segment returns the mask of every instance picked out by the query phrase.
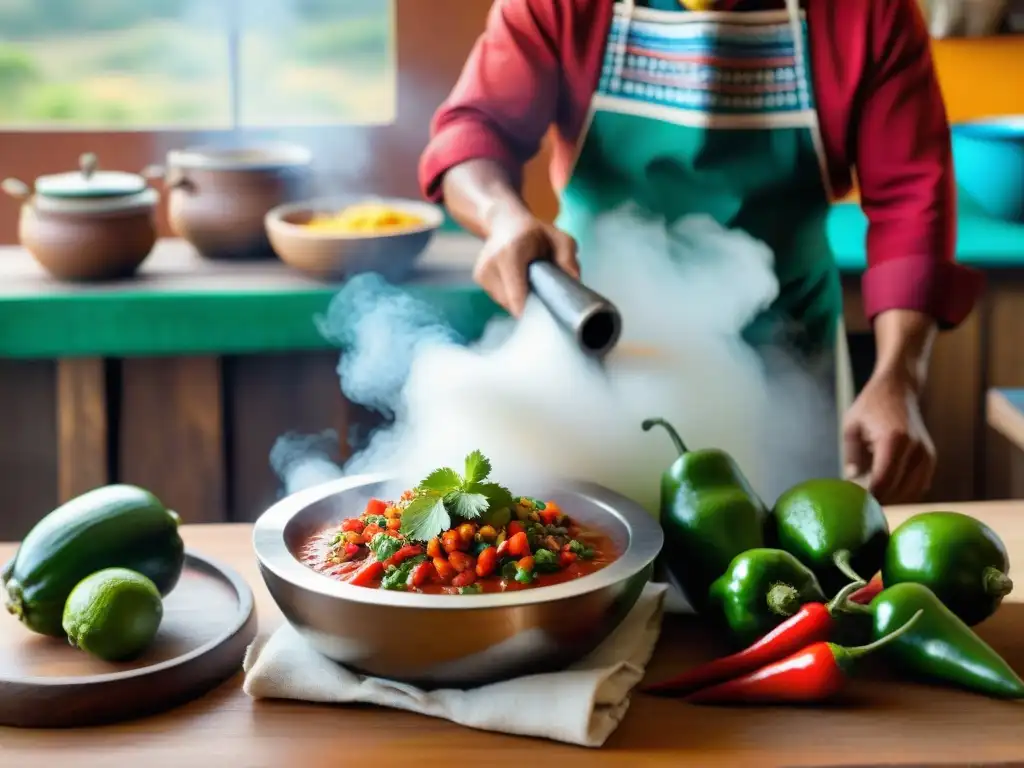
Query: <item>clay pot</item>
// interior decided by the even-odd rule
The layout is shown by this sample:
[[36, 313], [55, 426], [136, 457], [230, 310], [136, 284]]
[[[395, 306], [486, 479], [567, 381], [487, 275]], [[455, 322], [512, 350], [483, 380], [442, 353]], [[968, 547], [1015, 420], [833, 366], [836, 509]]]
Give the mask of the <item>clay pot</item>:
[[[311, 153], [302, 147], [282, 144], [260, 146], [247, 149], [194, 148], [169, 153], [164, 177], [169, 196], [169, 218], [172, 232], [190, 243], [203, 257], [214, 260], [249, 260], [276, 257], [265, 232], [264, 217], [272, 208], [307, 196], [311, 181]], [[150, 169], [149, 175], [156, 175], [156, 169]]]
[[96, 155], [87, 154], [80, 157], [80, 171], [41, 177], [34, 182], [34, 189], [18, 179], [5, 179], [0, 186], [7, 194], [22, 202], [19, 224], [19, 241], [42, 267], [55, 278], [68, 281], [87, 281], [123, 278], [133, 275], [152, 251], [157, 239], [155, 208], [159, 200], [159, 194], [148, 186], [142, 175], [113, 172], [98, 172]]

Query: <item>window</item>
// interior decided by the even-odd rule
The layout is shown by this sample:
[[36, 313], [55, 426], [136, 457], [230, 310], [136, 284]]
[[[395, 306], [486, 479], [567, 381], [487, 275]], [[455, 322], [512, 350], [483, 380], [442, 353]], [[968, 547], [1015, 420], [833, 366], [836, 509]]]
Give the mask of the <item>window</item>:
[[0, 130], [209, 130], [290, 125], [354, 124], [371, 125], [392, 122], [396, 112], [395, 37], [394, 0], [1, 0], [0, 5]]

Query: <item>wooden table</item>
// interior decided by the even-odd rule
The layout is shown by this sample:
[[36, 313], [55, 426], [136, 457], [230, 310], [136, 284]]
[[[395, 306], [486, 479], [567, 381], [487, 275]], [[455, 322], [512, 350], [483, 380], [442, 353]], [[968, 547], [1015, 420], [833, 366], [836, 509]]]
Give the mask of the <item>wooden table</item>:
[[[339, 707], [251, 701], [240, 689], [241, 675], [206, 697], [171, 713], [135, 722], [90, 730], [28, 731], [0, 728], [0, 765], [11, 768], [72, 762], [76, 768], [98, 766], [272, 768], [292, 761], [301, 766], [341, 765], [355, 757], [361, 765], [387, 767], [419, 764], [579, 766], [740, 766], [939, 765], [995, 765], [1024, 757], [1024, 709], [1021, 704], [996, 701], [952, 690], [878, 681], [856, 682], [845, 705], [818, 709], [738, 709], [704, 708], [638, 695], [619, 729], [600, 751], [483, 732], [416, 715], [366, 707]], [[185, 526], [183, 533], [189, 546], [229, 563], [247, 577], [255, 592], [263, 632], [272, 630], [283, 620], [260, 579], [251, 551], [249, 527], [244, 525]], [[712, 653], [710, 642], [692, 619], [669, 618], [648, 676], [658, 679]], [[1023, 588], [981, 631], [985, 638], [1020, 670], [1024, 670], [1024, 592]], [[991, 524], [1002, 535], [1013, 557], [1024, 561], [1024, 503], [989, 502], [954, 506]], [[890, 512], [895, 525], [918, 508], [906, 507]], [[0, 544], [0, 562], [12, 553], [14, 547]]]

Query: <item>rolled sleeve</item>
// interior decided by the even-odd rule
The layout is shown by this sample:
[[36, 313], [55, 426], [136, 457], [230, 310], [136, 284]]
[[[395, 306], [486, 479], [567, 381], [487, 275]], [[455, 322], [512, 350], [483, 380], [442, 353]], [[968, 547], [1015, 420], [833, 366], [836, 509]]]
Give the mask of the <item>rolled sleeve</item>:
[[517, 187], [521, 184], [523, 165], [537, 153], [547, 129], [554, 120], [558, 108], [559, 66], [556, 45], [555, 3], [550, 0], [498, 0], [492, 7], [485, 30], [474, 46], [455, 88], [435, 114], [431, 128], [431, 139], [420, 160], [419, 177], [422, 193], [430, 200], [441, 202], [443, 176], [450, 168], [473, 159], [490, 159], [502, 165]]
[[947, 261], [940, 261], [930, 257], [908, 256], [886, 260], [868, 268], [862, 279], [862, 286], [865, 314], [872, 319], [883, 312], [894, 309], [914, 310], [933, 316], [941, 329], [955, 328], [970, 314], [983, 287], [983, 277], [978, 271]]
[[868, 219], [867, 252], [868, 268], [863, 278], [864, 310], [870, 320], [887, 309], [915, 309], [933, 316], [942, 329], [955, 327], [969, 315], [983, 286], [980, 273], [955, 263], [956, 225], [956, 193], [948, 120], [930, 52], [930, 39], [916, 0], [888, 0], [873, 4], [864, 88], [865, 97], [857, 119], [856, 165], [862, 207]]

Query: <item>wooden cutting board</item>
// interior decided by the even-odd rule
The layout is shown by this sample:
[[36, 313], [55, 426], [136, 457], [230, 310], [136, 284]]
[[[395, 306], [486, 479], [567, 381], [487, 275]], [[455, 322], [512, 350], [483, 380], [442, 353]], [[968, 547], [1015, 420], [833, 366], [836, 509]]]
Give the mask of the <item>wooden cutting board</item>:
[[198, 697], [241, 670], [245, 650], [256, 634], [256, 621], [252, 591], [236, 572], [189, 550], [180, 582], [164, 600], [164, 616], [155, 641], [140, 658], [128, 663], [113, 664], [96, 659], [60, 640], [31, 633], [6, 612], [0, 612], [0, 725], [31, 727], [76, 727], [117, 721], [165, 710]]

